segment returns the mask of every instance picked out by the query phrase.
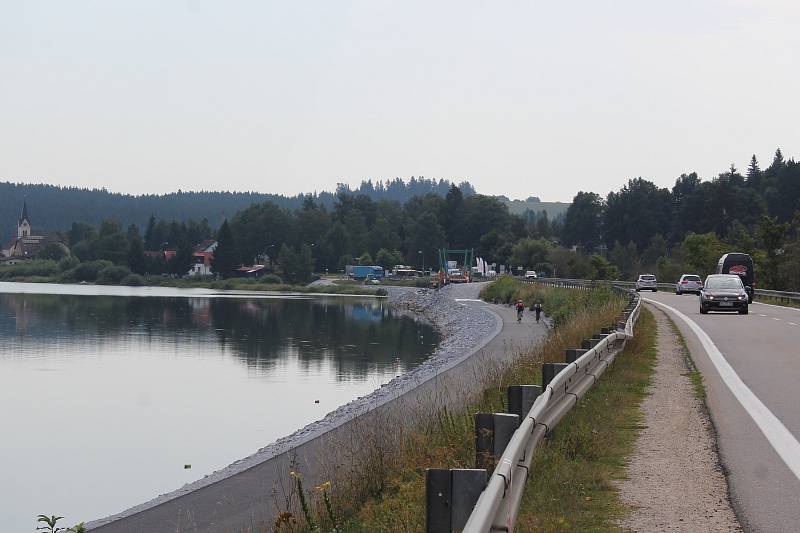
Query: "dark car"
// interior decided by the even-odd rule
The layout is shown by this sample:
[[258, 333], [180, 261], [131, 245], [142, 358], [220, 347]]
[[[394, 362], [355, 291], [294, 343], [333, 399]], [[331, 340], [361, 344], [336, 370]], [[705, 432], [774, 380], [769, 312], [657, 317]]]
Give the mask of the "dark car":
[[717, 274], [733, 274], [738, 275], [741, 279], [748, 296], [748, 303], [752, 303], [755, 289], [755, 279], [754, 264], [750, 255], [742, 253], [727, 253], [720, 258], [717, 267]]
[[713, 274], [706, 277], [703, 289], [700, 292], [700, 314], [706, 314], [710, 311], [738, 311], [739, 314], [748, 314], [748, 296], [740, 276], [733, 274]]

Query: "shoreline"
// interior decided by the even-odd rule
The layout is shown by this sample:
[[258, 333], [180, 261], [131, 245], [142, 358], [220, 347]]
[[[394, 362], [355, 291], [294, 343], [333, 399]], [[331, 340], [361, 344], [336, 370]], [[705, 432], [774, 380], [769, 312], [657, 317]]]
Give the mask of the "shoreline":
[[[387, 295], [382, 295], [370, 293], [274, 290], [219, 289], [207, 287], [185, 287], [152, 285], [136, 286], [69, 283], [0, 281], [0, 293], [15, 294], [38, 294], [61, 295], [92, 296], [147, 297], [223, 298], [311, 298], [323, 296], [336, 296], [362, 298], [387, 298]], [[58, 286], [61, 290], [57, 292], [47, 289], [51, 286]]]
[[[451, 290], [445, 289], [440, 291], [402, 287], [389, 287], [387, 299], [390, 305], [413, 312], [430, 322], [441, 335], [441, 340], [433, 355], [416, 367], [367, 394], [338, 407], [320, 419], [266, 445], [254, 453], [182, 487], [110, 516], [87, 522], [87, 529], [101, 531], [131, 531], [131, 526], [114, 527], [121, 521], [136, 521], [137, 516], [157, 508], [244, 474], [251, 469], [262, 467], [319, 440], [323, 440], [347, 424], [364, 415], [375, 412], [395, 400], [399, 400], [424, 384], [436, 379], [439, 375], [469, 359], [487, 345], [503, 330], [503, 320], [496, 312], [484, 307], [471, 307], [460, 304], [450, 294]], [[251, 295], [243, 294], [238, 296], [247, 297]]]

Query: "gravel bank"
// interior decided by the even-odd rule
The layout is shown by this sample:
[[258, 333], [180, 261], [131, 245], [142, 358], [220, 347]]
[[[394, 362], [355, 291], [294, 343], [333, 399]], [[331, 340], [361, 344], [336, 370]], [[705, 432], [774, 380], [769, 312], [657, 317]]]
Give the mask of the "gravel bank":
[[[488, 354], [472, 357], [503, 331], [503, 319], [487, 305], [467, 305], [457, 302], [456, 298], [476, 298], [480, 287], [477, 283], [464, 286], [453, 286], [437, 291], [399, 287], [386, 287], [391, 305], [423, 315], [441, 332], [442, 340], [431, 358], [368, 395], [356, 399], [334, 410], [322, 419], [270, 444], [251, 455], [184, 487], [113, 516], [87, 524], [92, 531], [121, 533], [171, 531], [215, 532], [233, 530], [274, 519], [275, 507], [269, 496], [283, 480], [291, 462], [299, 459], [304, 466], [304, 474], [311, 483], [327, 474], [333, 448], [350, 460], [358, 453], [358, 449], [342, 449], [342, 442], [351, 441], [356, 430], [362, 431], [370, 419], [395, 420], [418, 412], [421, 404], [440, 406], [461, 401], [467, 384], [473, 384]], [[442, 391], [458, 391], [451, 394]]]
[[696, 396], [693, 384], [687, 375], [689, 371], [685, 352], [667, 316], [660, 310], [650, 306], [656, 319], [658, 331], [656, 369], [649, 397], [643, 402], [644, 426], [637, 440], [635, 451], [628, 465], [628, 479], [620, 485], [621, 499], [635, 510], [620, 525], [637, 532], [675, 531], [742, 531], [730, 504], [727, 483], [720, 466], [713, 429], [702, 401]]

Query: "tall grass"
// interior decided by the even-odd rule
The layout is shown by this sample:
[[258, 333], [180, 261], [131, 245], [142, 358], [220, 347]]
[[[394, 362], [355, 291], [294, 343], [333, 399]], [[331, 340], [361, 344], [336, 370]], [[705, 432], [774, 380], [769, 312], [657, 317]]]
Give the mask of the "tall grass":
[[[505, 365], [487, 364], [475, 378], [477, 394], [463, 391], [441, 391], [442, 395], [457, 395], [460, 400], [455, 408], [440, 407], [454, 402], [429, 402], [418, 407], [416, 415], [399, 420], [387, 414], [369, 418], [369, 423], [353, 430], [352, 441], [356, 454], [367, 452], [353, 470], [337, 468], [331, 470], [331, 499], [343, 520], [337, 531], [360, 532], [402, 532], [423, 531], [425, 527], [425, 468], [473, 468], [475, 459], [473, 417], [475, 412], [501, 412], [506, 410], [506, 389], [509, 385], [539, 383], [543, 362], [563, 362], [565, 349], [579, 347], [580, 342], [616, 320], [626, 302], [626, 298], [607, 289], [595, 289], [588, 291], [554, 288], [542, 289], [517, 282], [501, 280], [489, 286], [483, 296], [490, 299], [501, 293], [509, 296], [502, 301], [521, 298], [529, 304], [536, 298], [544, 304], [547, 313], [560, 317], [555, 328], [543, 344], [519, 349], [513, 362]], [[318, 499], [313, 505], [323, 524], [325, 512]], [[305, 531], [300, 523], [279, 529], [282, 531]]]
[[481, 292], [481, 298], [487, 301], [497, 303], [511, 303], [520, 300], [527, 306], [531, 306], [537, 303], [541, 303], [545, 314], [552, 318], [554, 325], [558, 326], [573, 317], [581, 309], [595, 309], [616, 298], [619, 293], [614, 291], [608, 286], [602, 285], [589, 290], [571, 289], [566, 289], [536, 284], [523, 283], [508, 277], [502, 277], [484, 288]]

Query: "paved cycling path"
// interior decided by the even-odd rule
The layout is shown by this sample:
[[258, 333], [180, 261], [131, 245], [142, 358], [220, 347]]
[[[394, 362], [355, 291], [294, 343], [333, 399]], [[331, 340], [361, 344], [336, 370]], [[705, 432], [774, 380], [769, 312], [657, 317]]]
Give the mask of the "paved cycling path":
[[800, 383], [800, 310], [757, 303], [750, 305], [750, 315], [718, 314], [700, 315], [698, 297], [691, 295], [681, 296], [660, 292], [642, 295], [668, 313], [683, 334], [694, 362], [702, 374], [707, 393], [707, 403], [717, 432], [720, 458], [727, 475], [733, 505], [742, 526], [748, 531], [793, 532], [800, 530]]

